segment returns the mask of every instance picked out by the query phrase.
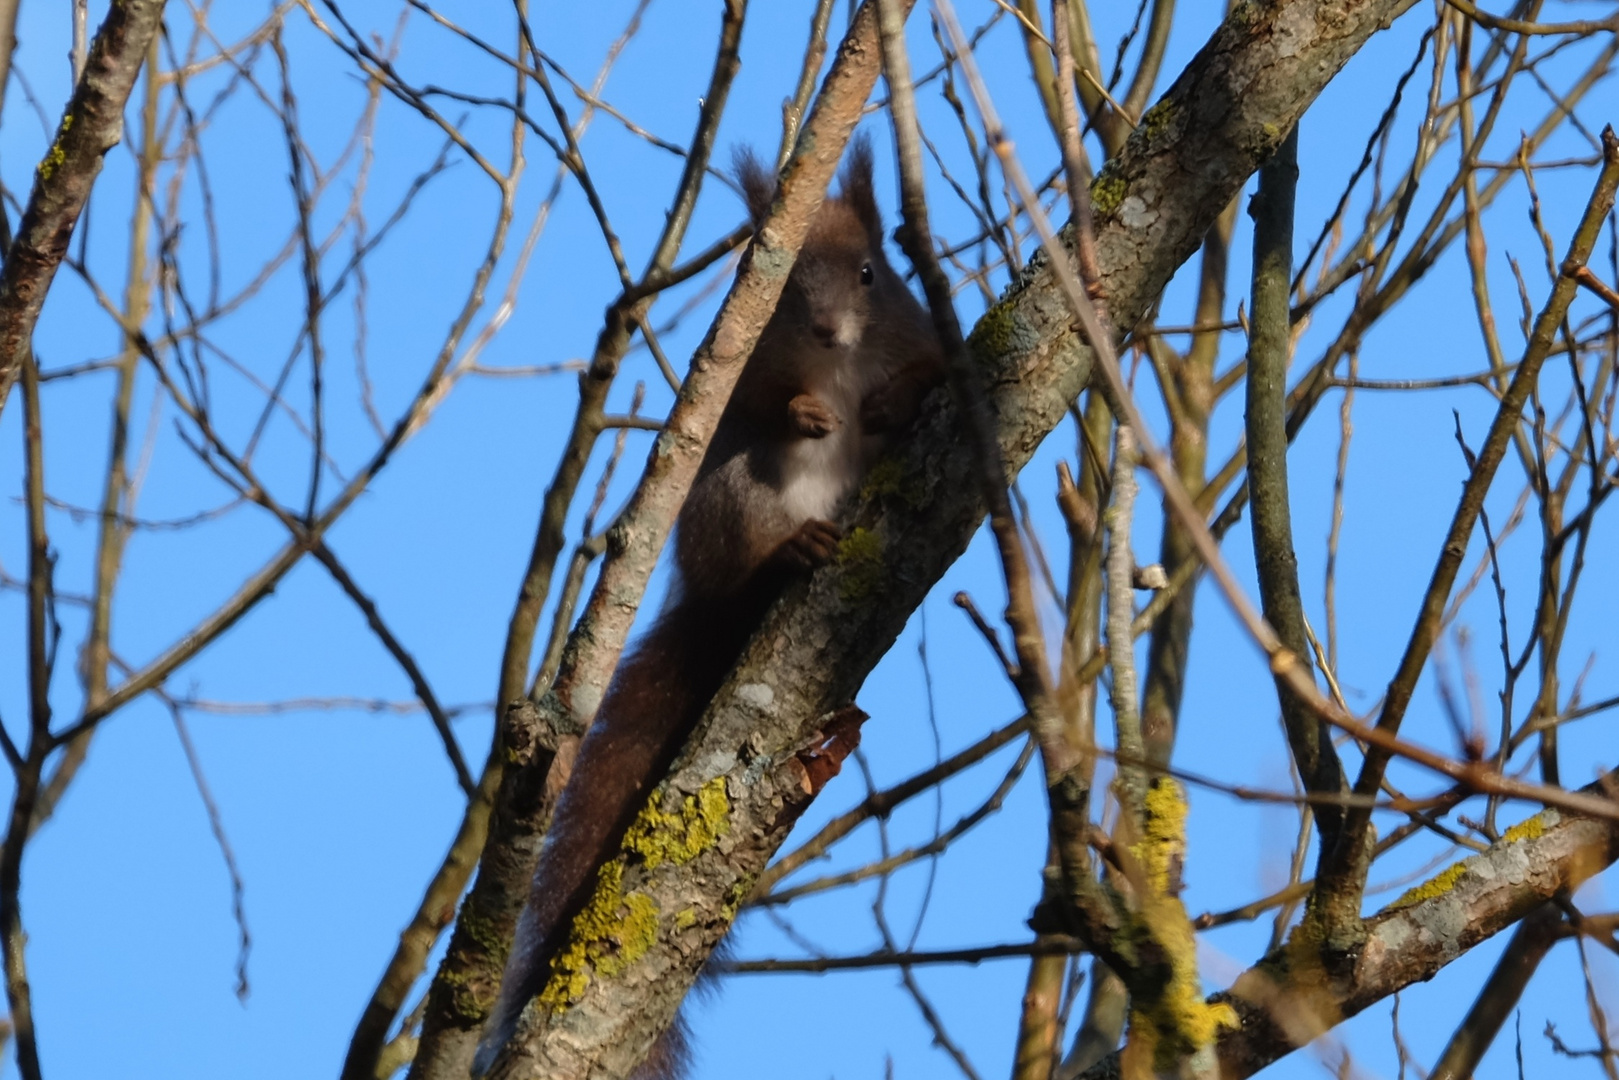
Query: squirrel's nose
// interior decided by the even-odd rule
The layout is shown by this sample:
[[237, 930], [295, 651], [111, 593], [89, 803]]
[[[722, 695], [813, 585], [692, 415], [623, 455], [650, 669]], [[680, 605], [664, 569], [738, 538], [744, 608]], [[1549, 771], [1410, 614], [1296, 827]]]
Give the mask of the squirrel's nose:
[[812, 331], [824, 346], [830, 346], [835, 343], [837, 328], [833, 320], [825, 317], [817, 317], [812, 322]]

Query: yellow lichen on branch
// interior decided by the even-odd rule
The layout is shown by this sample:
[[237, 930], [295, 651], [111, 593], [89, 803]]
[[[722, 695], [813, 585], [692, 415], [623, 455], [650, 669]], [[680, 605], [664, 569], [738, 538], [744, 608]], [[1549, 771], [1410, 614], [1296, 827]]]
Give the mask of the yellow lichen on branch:
[[1098, 217], [1104, 217], [1112, 213], [1123, 202], [1127, 189], [1127, 181], [1113, 169], [1111, 160], [1093, 180], [1090, 187], [1093, 213]]
[[589, 902], [573, 922], [568, 944], [552, 962], [552, 976], [537, 1000], [554, 1013], [580, 1001], [588, 985], [591, 971], [610, 977], [620, 974], [649, 950], [656, 939], [658, 910], [652, 898], [640, 893], [623, 894], [624, 861], [618, 858], [599, 869], [597, 887]]
[[845, 570], [840, 592], [845, 602], [856, 603], [862, 601], [880, 585], [886, 572], [881, 537], [870, 529], [855, 527], [839, 542], [836, 555], [836, 563]]
[[1562, 820], [1561, 812], [1553, 808], [1548, 808], [1507, 829], [1502, 836], [1502, 841], [1506, 843], [1537, 839], [1544, 834], [1547, 828], [1556, 824]]
[[627, 832], [623, 844], [623, 851], [640, 856], [648, 869], [654, 869], [666, 862], [682, 865], [713, 847], [728, 832], [730, 804], [726, 794], [724, 777], [716, 777], [703, 785], [696, 795], [687, 795], [676, 812], [661, 811], [661, 793], [655, 795]]
[[1180, 867], [1184, 858], [1187, 805], [1177, 783], [1161, 776], [1149, 785], [1145, 799], [1146, 818], [1143, 838], [1131, 846], [1132, 854], [1144, 873], [1152, 893], [1157, 896], [1171, 896], [1179, 891]]
[[900, 463], [895, 458], [885, 458], [870, 469], [860, 491], [861, 501], [889, 497], [898, 499], [912, 510], [925, 504], [927, 493], [926, 489], [915, 477], [907, 481]]
[[1423, 901], [1436, 898], [1450, 891], [1468, 870], [1467, 862], [1452, 865], [1430, 879], [1408, 890], [1390, 906], [1389, 911], [1414, 905]]
[[[555, 1013], [581, 1000], [593, 973], [610, 978], [618, 976], [648, 952], [657, 940], [660, 910], [655, 901], [644, 893], [624, 890], [624, 873], [631, 857], [637, 858], [650, 870], [668, 862], [679, 866], [712, 849], [729, 830], [730, 803], [726, 793], [724, 777], [715, 777], [673, 811], [663, 811], [664, 789], [657, 790], [625, 835], [620, 856], [599, 869], [596, 890], [572, 924], [568, 944], [552, 962], [552, 977], [538, 997], [540, 1004]], [[675, 915], [677, 929], [696, 920], [688, 908]]]
[[67, 134], [71, 130], [74, 118], [73, 113], [69, 112], [63, 116], [56, 139], [38, 167], [40, 180], [48, 181], [58, 167], [65, 163], [66, 157], [63, 141]]
[[1184, 859], [1187, 804], [1179, 783], [1161, 776], [1148, 785], [1142, 838], [1130, 846], [1130, 852], [1141, 873], [1141, 894], [1135, 917], [1138, 955], [1153, 954], [1162, 981], [1149, 993], [1133, 993], [1129, 1036], [1121, 1063], [1124, 1077], [1153, 1077], [1165, 1072], [1178, 1073], [1183, 1062], [1195, 1057], [1212, 1055], [1213, 1043], [1221, 1030], [1240, 1026], [1236, 1012], [1225, 1003], [1206, 1003], [1196, 964], [1196, 938], [1184, 906], [1179, 898], [1181, 867]]
[[1144, 130], [1147, 138], [1155, 139], [1166, 133], [1177, 118], [1177, 104], [1171, 99], [1166, 97], [1158, 102], [1143, 115], [1140, 127]]
[[[1426, 881], [1408, 890], [1386, 910], [1391, 911], [1411, 906], [1443, 895], [1455, 887], [1475, 862], [1490, 857], [1490, 850], [1463, 860], [1445, 869]], [[1555, 808], [1548, 808], [1505, 830], [1496, 847], [1537, 839], [1544, 834], [1547, 828], [1561, 821], [1561, 814]]]

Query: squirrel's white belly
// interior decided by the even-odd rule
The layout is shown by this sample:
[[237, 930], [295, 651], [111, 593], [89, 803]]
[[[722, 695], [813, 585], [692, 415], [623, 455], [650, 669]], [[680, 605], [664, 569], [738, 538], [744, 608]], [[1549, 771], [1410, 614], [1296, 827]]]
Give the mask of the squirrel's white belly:
[[795, 527], [810, 519], [831, 520], [859, 480], [860, 443], [858, 434], [846, 420], [839, 429], [819, 439], [803, 439], [793, 444], [787, 452], [783, 470], [781, 498], [782, 510]]

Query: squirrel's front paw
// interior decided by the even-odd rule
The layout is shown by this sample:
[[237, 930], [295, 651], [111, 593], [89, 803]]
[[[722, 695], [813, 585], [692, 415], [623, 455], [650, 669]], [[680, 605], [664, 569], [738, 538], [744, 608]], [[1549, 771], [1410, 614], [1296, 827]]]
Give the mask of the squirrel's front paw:
[[789, 417], [793, 427], [800, 435], [811, 438], [821, 438], [836, 430], [840, 422], [836, 414], [823, 402], [812, 394], [798, 394], [788, 402]]
[[794, 535], [781, 543], [776, 552], [777, 559], [784, 564], [808, 570], [826, 564], [834, 555], [842, 534], [837, 526], [831, 522], [819, 519], [810, 519], [803, 524]]

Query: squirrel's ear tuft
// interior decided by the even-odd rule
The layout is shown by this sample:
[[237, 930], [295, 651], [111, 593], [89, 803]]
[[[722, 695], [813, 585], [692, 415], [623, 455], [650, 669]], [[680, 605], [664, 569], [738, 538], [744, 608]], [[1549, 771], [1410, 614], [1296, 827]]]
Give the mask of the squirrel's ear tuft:
[[874, 165], [873, 153], [869, 137], [861, 133], [852, 142], [840, 177], [840, 198], [852, 209], [874, 243], [880, 245], [883, 229], [874, 191], [873, 169]]
[[733, 152], [733, 169], [742, 188], [752, 222], [757, 227], [766, 216], [775, 197], [777, 184], [775, 174], [764, 166], [750, 147], [740, 146]]

